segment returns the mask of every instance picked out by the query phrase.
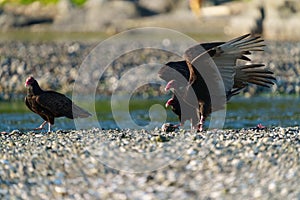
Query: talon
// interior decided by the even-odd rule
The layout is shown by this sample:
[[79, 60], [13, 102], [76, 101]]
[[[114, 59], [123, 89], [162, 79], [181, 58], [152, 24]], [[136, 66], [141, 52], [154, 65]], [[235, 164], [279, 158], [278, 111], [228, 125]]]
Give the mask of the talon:
[[42, 130], [47, 123], [45, 120], [39, 127], [32, 129], [35, 130]]
[[258, 129], [265, 129], [267, 127], [265, 126], [260, 123], [255, 127]]

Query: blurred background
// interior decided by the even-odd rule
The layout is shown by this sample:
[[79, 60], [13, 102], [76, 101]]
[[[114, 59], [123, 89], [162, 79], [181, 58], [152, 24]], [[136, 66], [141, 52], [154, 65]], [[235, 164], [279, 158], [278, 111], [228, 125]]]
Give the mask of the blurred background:
[[[279, 0], [275, 1], [269, 0], [153, 0], [149, 1], [145, 0], [0, 0], [1, 6], [0, 25], [2, 31], [7, 31], [25, 29], [28, 31], [37, 32], [42, 31], [47, 32], [51, 31], [68, 32], [99, 32], [107, 34], [112, 34], [136, 27], [155, 26], [170, 28], [175, 29], [182, 32], [194, 34], [225, 35], [238, 35], [246, 32], [259, 33], [263, 33], [266, 39], [279, 40], [299, 40], [300, 34], [300, 24], [299, 20], [300, 5], [297, 0]], [[10, 38], [17, 36], [13, 34]]]
[[[97, 44], [107, 38], [123, 31], [141, 27], [160, 27], [169, 28], [186, 34], [199, 42], [216, 41], [224, 41], [246, 33], [261, 34], [266, 41], [267, 46], [264, 53], [253, 54], [252, 60], [263, 63], [276, 74], [277, 84], [269, 89], [258, 88], [253, 86], [249, 87], [239, 96], [233, 99], [228, 105], [226, 127], [231, 128], [252, 127], [259, 123], [269, 126], [292, 126], [299, 125], [300, 115], [300, 102], [298, 97], [300, 92], [300, 4], [298, 0], [153, 0], [6, 0], [0, 0], [0, 131], [35, 127], [43, 120], [28, 111], [23, 102], [26, 92], [24, 83], [27, 76], [32, 75], [38, 80], [42, 88], [56, 90], [71, 97], [73, 84], [78, 76], [78, 69], [84, 59]], [[149, 120], [148, 109], [153, 102], [163, 105], [170, 95], [163, 93], [163, 86], [154, 89], [150, 87], [143, 87], [136, 94], [137, 98], [131, 106], [133, 118], [142, 125], [146, 124]], [[112, 93], [111, 83], [117, 78], [116, 73], [109, 73], [100, 84], [97, 92], [100, 96], [95, 108], [99, 113], [99, 120], [103, 122], [103, 128], [115, 128], [111, 114], [108, 96]], [[168, 58], [145, 54], [145, 63], [153, 58], [162, 64], [168, 62]], [[122, 62], [136, 62], [131, 59], [118, 62], [112, 64], [112, 71], [124, 70]], [[56, 127], [65, 128], [72, 128], [73, 124], [68, 120], [60, 119]], [[168, 116], [168, 120], [176, 122], [178, 118], [170, 112]]]

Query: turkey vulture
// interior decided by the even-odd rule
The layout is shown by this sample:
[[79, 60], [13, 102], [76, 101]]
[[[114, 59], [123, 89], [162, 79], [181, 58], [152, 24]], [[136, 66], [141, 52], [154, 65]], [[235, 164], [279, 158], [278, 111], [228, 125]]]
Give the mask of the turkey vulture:
[[66, 117], [71, 119], [78, 118], [83, 118], [91, 116], [91, 114], [73, 103], [69, 98], [64, 95], [54, 91], [45, 91], [41, 89], [37, 81], [32, 77], [28, 77], [25, 82], [25, 86], [27, 89], [27, 95], [25, 98], [25, 103], [28, 108], [35, 113], [41, 116], [45, 121], [37, 128], [34, 130], [39, 130], [43, 128], [47, 122], [48, 124], [48, 130], [50, 133], [50, 126], [54, 124], [54, 119], [58, 117]]
[[[197, 127], [198, 131], [202, 131], [205, 120], [210, 113], [224, 108], [225, 104], [212, 106], [212, 92], [217, 93], [213, 90], [209, 90], [207, 79], [211, 82], [218, 82], [222, 81], [225, 102], [229, 100], [233, 96], [237, 94], [250, 83], [265, 87], [270, 87], [276, 80], [272, 72], [264, 68], [264, 64], [246, 64], [238, 65], [237, 60], [250, 62], [251, 60], [246, 56], [251, 54], [251, 51], [263, 51], [262, 47], [264, 47], [263, 41], [260, 36], [253, 36], [247, 34], [226, 42], [218, 42], [198, 44], [187, 49], [184, 54], [184, 60], [168, 63], [163, 66], [158, 73], [159, 77], [168, 82], [165, 89], [172, 90], [173, 94], [172, 98], [167, 101], [166, 106], [171, 106], [174, 113], [178, 115], [181, 123], [192, 118], [191, 123], [193, 127]], [[182, 115], [182, 108], [186, 109], [184, 119]], [[213, 72], [215, 65], [218, 72]], [[220, 76], [221, 80], [215, 77], [216, 74]], [[197, 96], [191, 99], [191, 94]], [[222, 98], [222, 94], [218, 97]]]

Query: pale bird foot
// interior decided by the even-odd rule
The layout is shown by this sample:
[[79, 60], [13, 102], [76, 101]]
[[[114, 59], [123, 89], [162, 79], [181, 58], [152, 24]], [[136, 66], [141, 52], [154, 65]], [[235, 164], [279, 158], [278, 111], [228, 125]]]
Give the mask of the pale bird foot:
[[42, 130], [47, 123], [45, 120], [40, 126], [32, 130]]
[[267, 127], [265, 126], [260, 123], [255, 127], [260, 130], [263, 129], [265, 129]]
[[197, 132], [202, 132], [203, 130], [203, 124], [201, 123], [199, 123], [197, 128]]
[[32, 129], [34, 130], [41, 130], [45, 127], [40, 127], [42, 126]]

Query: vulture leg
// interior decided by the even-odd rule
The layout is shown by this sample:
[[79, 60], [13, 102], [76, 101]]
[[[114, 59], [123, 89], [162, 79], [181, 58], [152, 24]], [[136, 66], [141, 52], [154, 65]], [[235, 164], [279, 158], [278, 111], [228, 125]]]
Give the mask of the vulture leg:
[[46, 125], [47, 121], [44, 121], [40, 126], [34, 129], [35, 130], [39, 130], [44, 129], [42, 128]]
[[199, 115], [198, 119], [199, 119], [197, 126], [197, 131], [201, 132], [203, 131], [203, 127], [205, 119], [204, 114], [205, 106], [203, 102], [200, 102], [199, 107], [198, 117]]
[[203, 127], [205, 122], [205, 117], [202, 115], [201, 114], [200, 120], [198, 124], [198, 128], [197, 131], [202, 132], [203, 131]]
[[51, 132], [51, 124], [52, 123], [48, 122], [48, 132]]

